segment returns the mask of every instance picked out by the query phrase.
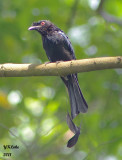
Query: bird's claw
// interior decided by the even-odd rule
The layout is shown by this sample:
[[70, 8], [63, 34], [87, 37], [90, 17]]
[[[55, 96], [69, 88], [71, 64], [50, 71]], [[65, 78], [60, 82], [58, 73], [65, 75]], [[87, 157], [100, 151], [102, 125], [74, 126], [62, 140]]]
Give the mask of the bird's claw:
[[65, 62], [63, 61], [56, 61], [56, 65], [57, 64], [61, 62]]
[[45, 64], [44, 62], [45, 66], [50, 63], [52, 62], [45, 62]]

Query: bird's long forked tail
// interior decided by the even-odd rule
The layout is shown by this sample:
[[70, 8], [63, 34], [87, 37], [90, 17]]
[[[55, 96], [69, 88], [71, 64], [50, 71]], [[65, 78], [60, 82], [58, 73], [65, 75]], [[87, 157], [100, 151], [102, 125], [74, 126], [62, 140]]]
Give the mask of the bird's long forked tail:
[[80, 127], [77, 127], [72, 120], [68, 112], [67, 115], [67, 123], [69, 128], [74, 134], [74, 136], [68, 141], [67, 146], [67, 147], [71, 148], [72, 147], [77, 143], [80, 133]]
[[76, 74], [71, 74], [73, 75], [68, 75], [67, 78], [68, 79], [66, 79], [62, 77], [61, 77], [68, 89], [69, 96], [71, 108], [71, 116], [73, 120], [80, 112], [84, 113], [87, 112], [88, 106], [84, 98], [80, 88], [79, 85], [78, 81], [77, 76]]

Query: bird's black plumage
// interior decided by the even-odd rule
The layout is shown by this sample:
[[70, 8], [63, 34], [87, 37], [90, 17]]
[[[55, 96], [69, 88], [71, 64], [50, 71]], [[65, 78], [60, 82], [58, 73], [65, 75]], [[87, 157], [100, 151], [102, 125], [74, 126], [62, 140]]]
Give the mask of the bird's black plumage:
[[67, 123], [70, 129], [74, 134], [74, 136], [68, 141], [67, 146], [67, 147], [71, 148], [72, 147], [77, 143], [80, 133], [80, 128], [75, 125], [72, 120], [68, 112], [67, 117]]
[[[43, 43], [43, 48], [44, 48], [48, 58], [51, 62], [62, 61], [68, 61], [77, 59], [75, 57], [74, 51], [70, 42], [68, 38], [63, 31], [54, 25], [54, 24], [47, 20], [44, 20], [34, 23], [33, 24], [29, 29], [30, 30], [34, 30], [38, 31], [41, 34]], [[73, 120], [80, 112], [84, 113], [87, 111], [88, 107], [88, 106], [84, 98], [80, 89], [77, 77], [77, 74], [72, 74], [65, 77], [61, 77], [61, 78], [65, 84], [68, 89], [69, 97], [70, 97], [71, 111], [71, 116]]]

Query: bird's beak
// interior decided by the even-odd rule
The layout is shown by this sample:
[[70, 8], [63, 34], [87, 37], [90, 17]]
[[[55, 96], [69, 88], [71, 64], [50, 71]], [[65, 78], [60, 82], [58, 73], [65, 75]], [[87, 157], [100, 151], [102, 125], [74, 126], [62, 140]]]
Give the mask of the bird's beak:
[[36, 30], [41, 27], [39, 26], [32, 26], [27, 29], [29, 30]]

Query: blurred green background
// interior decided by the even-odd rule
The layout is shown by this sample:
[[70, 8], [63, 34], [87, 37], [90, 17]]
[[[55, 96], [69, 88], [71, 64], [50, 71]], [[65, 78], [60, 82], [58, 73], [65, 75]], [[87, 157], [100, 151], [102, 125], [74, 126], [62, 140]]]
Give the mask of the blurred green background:
[[[0, 78], [0, 160], [66, 160], [122, 160], [122, 70], [118, 69], [109, 70], [97, 71], [79, 74], [79, 82], [85, 98], [89, 106], [88, 114], [80, 114], [75, 120], [76, 124], [81, 125], [82, 133], [76, 146], [70, 149], [66, 147], [66, 144], [72, 135], [66, 123], [66, 115], [70, 108], [68, 96], [64, 85], [59, 77], [38, 77]], [[107, 23], [97, 11], [100, 1], [101, 0], [40, 0], [0, 0], [0, 63], [44, 63], [48, 60], [43, 49], [40, 35], [36, 32], [28, 31], [28, 27], [31, 26], [32, 22], [45, 19], [48, 19], [54, 23], [68, 35], [74, 48], [77, 59], [110, 56], [121, 56], [122, 48], [122, 26], [115, 23]], [[118, 19], [122, 17], [122, 4], [121, 0], [105, 0], [103, 6], [104, 11], [114, 16]], [[19, 146], [19, 149], [4, 149], [3, 145], [15, 145]], [[12, 153], [11, 157], [2, 156], [4, 152]]]

